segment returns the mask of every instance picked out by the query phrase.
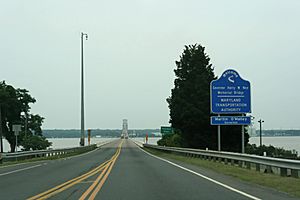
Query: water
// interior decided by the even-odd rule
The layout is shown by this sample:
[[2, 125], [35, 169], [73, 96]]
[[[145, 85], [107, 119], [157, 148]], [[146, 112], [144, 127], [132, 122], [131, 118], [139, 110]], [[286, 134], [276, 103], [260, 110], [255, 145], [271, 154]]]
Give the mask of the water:
[[[73, 147], [77, 147], [79, 146], [79, 142], [80, 138], [48, 138], [47, 137], [48, 141], [52, 142], [52, 146], [50, 148], [54, 149], [67, 148]], [[91, 144], [93, 144], [102, 143], [116, 138], [91, 138]], [[4, 152], [8, 152], [10, 151], [10, 147], [8, 142], [4, 139], [3, 142], [4, 143], [3, 145], [4, 149], [3, 147]], [[88, 144], [87, 138], [85, 141], [85, 144]], [[17, 149], [20, 150], [20, 147]]]
[[[300, 152], [300, 136], [288, 136], [284, 137], [283, 136], [279, 137], [263, 137], [262, 140], [262, 144], [267, 146], [270, 145], [277, 147], [283, 148], [286, 150], [296, 150], [298, 153], [299, 156]], [[252, 137], [249, 139], [249, 143], [258, 145], [260, 144], [260, 140], [259, 137]]]
[[[263, 137], [263, 144], [269, 146], [267, 145], [272, 145], [276, 147], [281, 147], [287, 150], [291, 150], [295, 149], [300, 155], [300, 137], [298, 136], [291, 136], [287, 137]], [[48, 140], [53, 143], [52, 144], [51, 148], [55, 149], [59, 148], [63, 148], [74, 147], [79, 146], [79, 138], [48, 138]], [[110, 140], [115, 138], [91, 138], [91, 144], [100, 143]], [[148, 142], [150, 144], [157, 144], [157, 141], [162, 138], [156, 137], [149, 137]], [[259, 137], [251, 137], [249, 141], [250, 144], [254, 144], [259, 145]], [[4, 152], [6, 152], [10, 151], [9, 143], [5, 140], [3, 140], [4, 144]], [[133, 139], [141, 142], [145, 142], [145, 138], [133, 138]], [[86, 142], [87, 145], [87, 139], [85, 142]]]

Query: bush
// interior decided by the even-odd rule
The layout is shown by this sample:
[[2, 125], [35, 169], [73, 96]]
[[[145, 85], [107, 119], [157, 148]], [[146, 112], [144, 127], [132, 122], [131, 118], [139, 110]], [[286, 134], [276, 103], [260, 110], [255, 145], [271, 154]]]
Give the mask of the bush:
[[265, 153], [266, 151], [267, 156], [272, 157], [280, 158], [295, 159], [299, 159], [297, 151], [293, 150], [286, 150], [282, 148], [278, 148], [271, 145], [267, 146], [263, 145], [264, 146], [257, 146], [254, 144], [248, 144], [246, 147], [246, 153], [251, 154], [260, 155], [262, 156], [264, 151]]
[[163, 135], [162, 139], [160, 139], [157, 143], [158, 145], [163, 146], [164, 146], [181, 147], [183, 143], [183, 141], [182, 137], [178, 134], [170, 134], [166, 135]]
[[25, 136], [21, 144], [23, 147], [22, 151], [23, 150], [25, 151], [34, 150], [41, 150], [46, 149], [52, 145], [52, 143], [48, 141], [45, 137], [36, 135]]

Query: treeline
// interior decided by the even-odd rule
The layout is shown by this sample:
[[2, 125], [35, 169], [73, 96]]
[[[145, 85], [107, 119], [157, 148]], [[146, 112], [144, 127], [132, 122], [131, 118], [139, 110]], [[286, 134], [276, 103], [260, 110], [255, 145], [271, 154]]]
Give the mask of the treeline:
[[[52, 130], [43, 130], [43, 135], [47, 138], [79, 138], [81, 135], [81, 131], [77, 129], [69, 129], [65, 130], [61, 129], [54, 129]], [[91, 137], [101, 136], [102, 137], [120, 137], [121, 133], [122, 130], [118, 129], [92, 129], [91, 132]], [[158, 129], [139, 129], [137, 130], [129, 130], [128, 132], [131, 137], [145, 137], [147, 133], [150, 137], [155, 137], [160, 130]], [[87, 131], [85, 134], [87, 135]]]
[[[300, 136], [300, 130], [263, 130], [262, 134], [265, 136]], [[260, 133], [259, 130], [256, 130], [256, 136], [259, 136]]]
[[248, 144], [246, 147], [246, 153], [251, 154], [253, 154], [263, 156], [265, 152], [266, 154], [266, 156], [271, 157], [279, 158], [292, 159], [300, 159], [300, 157], [298, 157], [298, 152], [295, 150], [286, 150], [282, 148], [272, 146], [272, 145], [267, 146], [263, 145], [261, 146], [257, 146], [254, 144]]

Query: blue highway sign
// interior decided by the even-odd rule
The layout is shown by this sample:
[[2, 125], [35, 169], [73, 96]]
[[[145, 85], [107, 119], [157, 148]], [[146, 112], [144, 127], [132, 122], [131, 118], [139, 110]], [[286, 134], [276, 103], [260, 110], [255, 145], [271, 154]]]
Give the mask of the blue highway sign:
[[251, 117], [249, 116], [212, 116], [211, 119], [211, 125], [250, 125], [251, 123]]
[[212, 81], [210, 86], [211, 98], [211, 112], [219, 114], [234, 114], [251, 113], [251, 103], [250, 82], [242, 79], [239, 75], [235, 70], [230, 69], [225, 71], [219, 79]]

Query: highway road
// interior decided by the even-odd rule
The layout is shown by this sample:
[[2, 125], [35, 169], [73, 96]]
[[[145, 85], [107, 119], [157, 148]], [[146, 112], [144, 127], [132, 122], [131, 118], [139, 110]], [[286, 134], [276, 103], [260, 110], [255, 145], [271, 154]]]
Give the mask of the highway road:
[[124, 139], [118, 139], [91, 152], [81, 155], [63, 159], [37, 162], [6, 167], [0, 167], [0, 199], [7, 200], [14, 199], [18, 200], [23, 199], [87, 199], [122, 200], [130, 199], [135, 200], [176, 199], [180, 200], [187, 199], [198, 199], [211, 200], [220, 199], [274, 199], [297, 199], [271, 189], [247, 183], [207, 170], [174, 161], [170, 162], [151, 155], [139, 148], [133, 141]]

